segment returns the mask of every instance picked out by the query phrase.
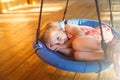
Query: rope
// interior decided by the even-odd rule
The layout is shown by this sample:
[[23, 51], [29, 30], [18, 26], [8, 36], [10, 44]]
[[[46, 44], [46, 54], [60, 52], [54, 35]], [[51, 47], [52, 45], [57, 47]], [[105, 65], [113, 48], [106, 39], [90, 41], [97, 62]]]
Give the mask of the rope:
[[101, 34], [102, 40], [104, 40], [102, 27], [101, 24], [100, 11], [99, 12], [98, 0], [95, 0], [96, 4], [96, 8], [98, 17], [99, 23]]
[[[41, 0], [40, 13], [39, 15], [38, 26], [36, 34], [36, 44], [38, 44], [39, 36], [40, 36], [40, 32], [41, 20], [42, 15], [43, 3], [44, 0]], [[67, 23], [67, 21], [65, 21], [65, 18], [67, 10], [69, 0], [66, 0], [66, 6], [64, 11], [63, 20], [66, 25]]]
[[110, 14], [110, 22], [112, 26], [111, 29], [111, 30], [114, 35], [115, 32], [113, 28], [114, 27], [113, 20], [112, 8], [112, 4], [111, 6], [112, 2], [113, 1], [109, 0], [109, 4]]
[[111, 2], [113, 1], [109, 0], [109, 4], [110, 12], [110, 21], [113, 28], [113, 19], [112, 8], [112, 4], [111, 6], [112, 3]]
[[41, 0], [40, 13], [39, 15], [38, 26], [36, 34], [36, 44], [38, 44], [39, 36], [40, 36], [40, 32], [41, 20], [42, 15], [43, 3], [44, 0]]
[[103, 50], [105, 55], [105, 60], [107, 57], [107, 53], [106, 46], [107, 46], [103, 36], [103, 32], [101, 24], [100, 12], [99, 9], [98, 0], [95, 0], [96, 5], [96, 9], [99, 22], [100, 29], [102, 41], [101, 39], [101, 45], [103, 46], [101, 46]]
[[70, 0], [66, 0], [66, 4], [63, 16], [63, 19], [62, 19], [64, 22], [64, 24], [67, 24], [67, 21], [66, 23], [65, 18], [66, 14], [69, 1]]

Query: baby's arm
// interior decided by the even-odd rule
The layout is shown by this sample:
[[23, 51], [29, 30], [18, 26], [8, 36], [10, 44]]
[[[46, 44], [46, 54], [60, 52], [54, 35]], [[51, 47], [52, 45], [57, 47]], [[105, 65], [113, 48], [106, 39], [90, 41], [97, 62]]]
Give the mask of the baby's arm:
[[71, 48], [66, 48], [63, 43], [63, 45], [55, 45], [51, 46], [48, 44], [46, 44], [49, 49], [62, 53], [64, 55], [69, 56], [73, 56], [73, 49]]
[[71, 24], [67, 24], [66, 23], [65, 28], [66, 33], [68, 33], [72, 35], [74, 37], [71, 38], [65, 43], [66, 47], [72, 47], [72, 41], [76, 38], [80, 36], [84, 36], [86, 34], [76, 25]]
[[74, 36], [79, 35], [80, 36], [84, 36], [86, 34], [76, 25], [70, 24], [66, 24], [65, 27], [65, 31], [69, 33]]

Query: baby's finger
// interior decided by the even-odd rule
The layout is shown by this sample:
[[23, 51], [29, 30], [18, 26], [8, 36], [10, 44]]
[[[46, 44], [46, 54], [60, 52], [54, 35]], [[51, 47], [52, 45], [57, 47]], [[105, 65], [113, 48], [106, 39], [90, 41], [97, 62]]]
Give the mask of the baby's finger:
[[53, 50], [51, 46], [49, 45], [51, 44], [46, 44], [49, 49]]
[[58, 51], [56, 48], [54, 51]]
[[54, 50], [57, 51], [61, 48], [58, 47]]
[[46, 46], [49, 47], [49, 44], [46, 43]]
[[51, 51], [52, 50], [55, 50], [57, 48], [53, 46], [50, 46]]

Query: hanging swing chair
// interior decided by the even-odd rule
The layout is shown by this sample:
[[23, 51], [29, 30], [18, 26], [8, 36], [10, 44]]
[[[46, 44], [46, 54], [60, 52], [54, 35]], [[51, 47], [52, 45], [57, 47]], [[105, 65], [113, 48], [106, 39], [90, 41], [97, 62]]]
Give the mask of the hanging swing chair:
[[112, 62], [107, 60], [108, 56], [109, 57], [106, 53], [106, 46], [103, 36], [101, 24], [102, 26], [103, 24], [108, 26], [108, 27], [112, 29], [112, 28], [109, 24], [102, 22], [101, 22], [100, 18], [98, 2], [99, 1], [95, 0], [96, 4], [96, 8], [98, 16], [98, 20], [99, 18], [98, 22], [97, 20], [85, 19], [76, 19], [64, 20], [67, 6], [68, 4], [68, 0], [67, 0], [66, 5], [66, 7], [64, 13], [63, 21], [59, 22], [58, 23], [60, 27], [63, 27], [65, 23], [66, 24], [72, 24], [86, 26], [92, 26], [93, 28], [97, 28], [95, 27], [100, 26], [102, 40], [101, 41], [102, 47], [105, 54], [106, 59], [102, 60], [89, 62], [83, 61], [76, 61], [74, 60], [59, 54], [60, 53], [58, 53], [47, 48], [45, 44], [40, 40], [39, 41], [40, 30], [41, 16], [42, 12], [43, 0], [41, 0], [41, 6], [39, 20], [37, 32], [36, 36], [36, 40], [34, 41], [34, 45], [33, 45], [37, 55], [45, 62], [50, 65], [60, 69], [74, 72], [86, 73], [87, 72], [100, 72], [105, 71], [111, 67], [113, 63]]
[[[103, 71], [109, 68], [109, 66], [110, 68], [112, 63], [110, 62], [108, 62], [104, 60], [98, 61], [88, 62], [84, 62], [76, 61], [74, 60], [59, 54], [60, 53], [58, 53], [47, 48], [43, 42], [42, 41], [38, 41], [38, 44], [34, 45], [35, 51], [36, 49], [36, 54], [44, 61], [48, 64], [52, 65], [53, 66], [60, 69], [65, 70], [76, 72], [84, 72], [82, 73], [89, 72], [98, 72]], [[87, 19], [70, 19], [72, 20], [67, 20], [67, 23], [74, 24], [78, 25], [91, 26], [94, 28], [99, 25], [98, 22], [99, 21]], [[63, 25], [64, 27], [64, 21], [60, 22], [57, 23], [62, 27]], [[110, 27], [110, 26], [105, 23], [101, 23], [104, 24]]]

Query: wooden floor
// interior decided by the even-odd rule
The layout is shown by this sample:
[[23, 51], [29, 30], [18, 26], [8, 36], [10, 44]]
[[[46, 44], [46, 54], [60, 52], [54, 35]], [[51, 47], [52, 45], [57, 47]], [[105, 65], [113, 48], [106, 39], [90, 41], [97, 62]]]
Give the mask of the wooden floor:
[[[98, 74], [96, 73], [77, 73], [60, 70], [47, 64], [40, 59], [38, 57], [35, 53], [32, 44], [35, 38], [36, 31], [38, 22], [39, 9], [39, 5], [35, 5], [33, 6], [29, 6], [16, 10], [10, 11], [6, 14], [0, 14], [0, 80], [98, 80]], [[97, 19], [95, 4], [94, 0], [70, 0], [66, 16], [66, 19], [79, 18]], [[45, 4], [44, 4], [42, 20], [41, 30], [45, 30], [44, 24], [45, 24], [50, 21], [61, 21], [63, 16], [63, 12], [65, 5], [65, 0], [45, 0]], [[109, 23], [110, 22], [109, 13], [108, 0], [98, 0], [100, 1], [101, 17], [102, 21]], [[120, 4], [119, 0], [111, 0], [115, 2], [112, 2], [114, 11], [113, 13], [114, 15], [114, 24], [119, 30], [120, 20]], [[102, 72], [100, 79], [103, 80], [120, 80], [116, 76], [113, 70], [113, 68], [110, 69], [104, 72]]]

